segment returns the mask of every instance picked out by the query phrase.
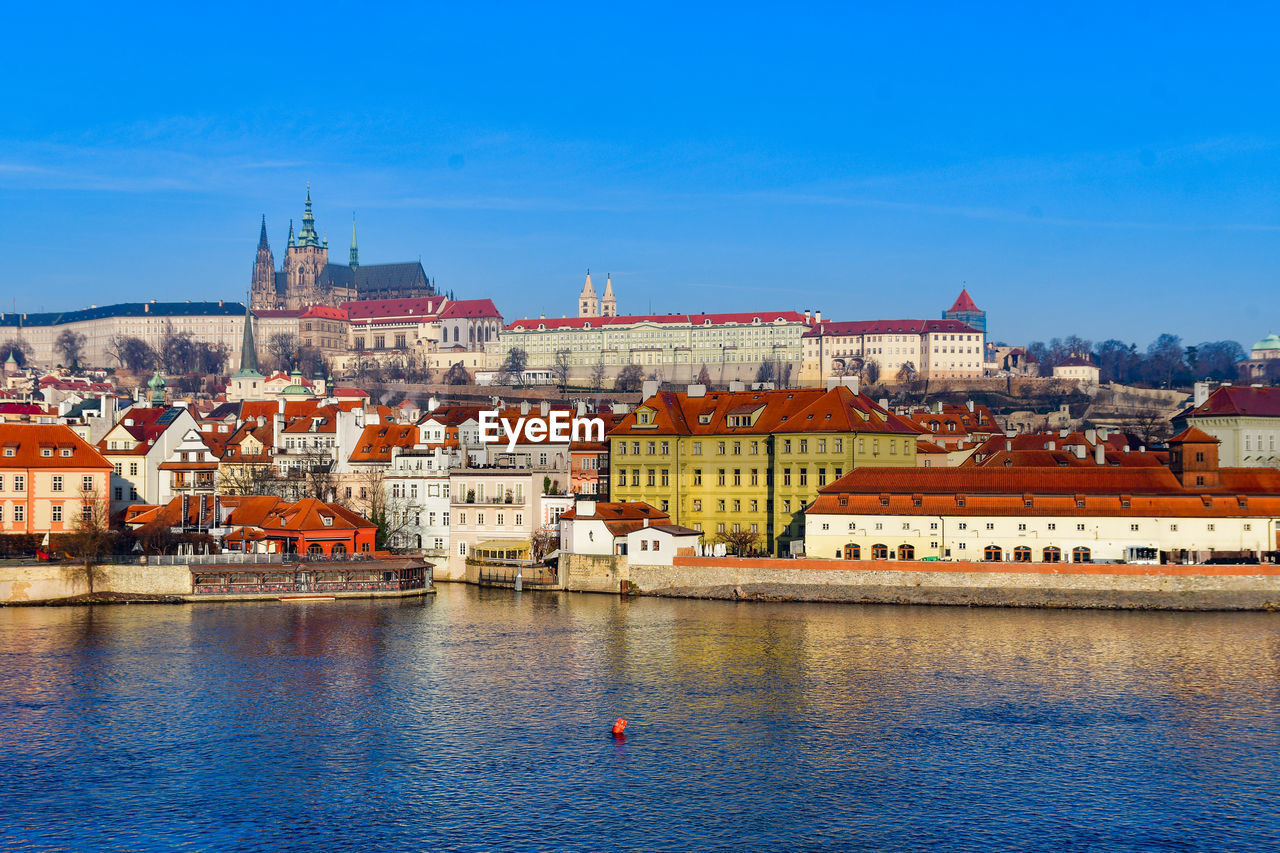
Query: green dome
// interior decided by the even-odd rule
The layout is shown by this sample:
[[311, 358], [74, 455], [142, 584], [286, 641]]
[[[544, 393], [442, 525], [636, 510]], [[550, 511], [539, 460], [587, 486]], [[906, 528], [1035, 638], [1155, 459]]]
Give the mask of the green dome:
[[1280, 335], [1272, 333], [1254, 344], [1252, 350], [1276, 350], [1280, 349]]
[[153, 390], [164, 388], [166, 384], [165, 381], [157, 369], [152, 378], [147, 383], [148, 387]]
[[291, 384], [280, 391], [281, 396], [312, 396], [311, 390], [300, 384]]

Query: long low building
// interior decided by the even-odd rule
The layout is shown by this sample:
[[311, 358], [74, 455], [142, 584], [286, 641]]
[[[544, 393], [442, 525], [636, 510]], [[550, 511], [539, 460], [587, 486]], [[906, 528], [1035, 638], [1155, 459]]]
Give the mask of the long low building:
[[801, 338], [809, 328], [810, 318], [796, 311], [757, 311], [713, 314], [674, 314], [521, 319], [507, 325], [498, 342], [489, 345], [499, 356], [516, 347], [527, 352], [529, 369], [555, 369], [558, 353], [567, 353], [570, 376], [575, 381], [589, 379], [594, 371], [603, 371], [604, 378], [613, 379], [626, 365], [639, 365], [646, 375], [657, 374], [666, 381], [694, 382], [705, 366], [712, 383], [755, 380], [763, 363], [799, 366], [801, 355]]
[[74, 311], [42, 313], [0, 313], [0, 338], [26, 341], [31, 347], [30, 361], [34, 364], [49, 367], [65, 362], [64, 354], [59, 351], [58, 338], [67, 330], [85, 337], [82, 361], [91, 366], [116, 367], [117, 363], [112, 344], [114, 339], [132, 337], [140, 339], [154, 350], [159, 350], [171, 329], [174, 334], [189, 334], [193, 341], [226, 346], [231, 358], [228, 370], [240, 369], [237, 357], [246, 307], [242, 303], [219, 301], [158, 302], [152, 301], [96, 306]]
[[981, 377], [984, 373], [985, 346], [984, 333], [957, 319], [935, 320], [882, 320], [815, 323], [803, 336], [803, 361], [801, 380], [812, 383], [823, 382], [829, 378], [859, 375], [864, 364], [873, 363], [878, 365], [881, 381], [895, 381], [902, 371], [918, 379], [960, 379]]
[[977, 560], [989, 562], [1198, 562], [1217, 557], [1254, 557], [1276, 551], [1280, 520], [1280, 469], [1218, 468], [1216, 439], [1191, 428], [1170, 440], [1170, 466], [1166, 467], [982, 467], [898, 469], [857, 468], [824, 489], [805, 513], [806, 556], [850, 560]]

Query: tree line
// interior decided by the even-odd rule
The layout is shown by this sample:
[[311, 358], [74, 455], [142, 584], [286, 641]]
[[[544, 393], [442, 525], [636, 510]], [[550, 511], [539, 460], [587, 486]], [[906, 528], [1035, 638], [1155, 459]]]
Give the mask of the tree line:
[[1054, 367], [1073, 357], [1091, 358], [1099, 369], [1101, 382], [1112, 382], [1129, 385], [1141, 384], [1156, 387], [1182, 387], [1199, 380], [1234, 381], [1238, 375], [1238, 364], [1247, 357], [1239, 342], [1226, 340], [1203, 342], [1197, 345], [1184, 345], [1180, 337], [1166, 333], [1160, 335], [1143, 350], [1139, 350], [1136, 344], [1110, 339], [1096, 343], [1075, 335], [1052, 339], [1047, 343], [1037, 340], [1026, 347], [1028, 354], [1038, 360], [1043, 374], [1051, 374]]

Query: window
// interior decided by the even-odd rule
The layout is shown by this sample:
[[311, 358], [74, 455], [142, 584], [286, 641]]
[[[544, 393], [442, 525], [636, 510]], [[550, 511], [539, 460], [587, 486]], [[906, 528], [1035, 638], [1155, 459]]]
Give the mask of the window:
[[632, 442], [632, 451], [633, 455], [640, 455], [640, 442], [637, 440]]
[[698, 486], [702, 484], [702, 469], [693, 469], [693, 485]]
[[638, 487], [640, 484], [639, 480], [640, 478], [640, 469], [636, 468], [637, 469], [632, 469], [631, 484], [634, 487]]
[[1211, 523], [1210, 522], [1207, 526], [1207, 530], [1212, 533], [1215, 529], [1215, 524]]
[[717, 486], [724, 486], [726, 483], [726, 469], [720, 468], [717, 472]]
[[53, 454], [53, 449], [49, 447], [41, 448], [41, 457], [51, 457]]
[[861, 550], [859, 544], [850, 543], [845, 546], [843, 557], [846, 560], [861, 560]]
[[792, 503], [790, 499], [783, 499], [783, 511], [786, 513], [790, 513], [792, 510]]
[[618, 455], [626, 455], [627, 451], [627, 445], [626, 441], [618, 441]]
[[1030, 547], [1026, 546], [1016, 546], [1013, 551], [1013, 558], [1014, 562], [1030, 562], [1032, 553]]
[[477, 525], [485, 525], [485, 514], [482, 512], [477, 512], [477, 519], [476, 521]]
[[692, 443], [692, 455], [702, 455], [702, 444], [699, 440]]
[[726, 451], [726, 441], [719, 441], [717, 444], [717, 455], [725, 455]]
[[654, 455], [656, 452], [656, 441], [647, 441], [647, 453], [650, 455]]
[[123, 489], [120, 487], [116, 487], [114, 490], [114, 501], [121, 501], [123, 498]]
[[733, 469], [732, 485], [737, 486], [741, 486], [741, 469]]
[[1020, 531], [1024, 531], [1027, 529], [1025, 523], [1019, 523], [1017, 529]]
[[898, 559], [903, 560], [914, 560], [915, 558], [914, 546], [907, 544], [903, 544], [898, 547]]
[[669, 485], [669, 469], [663, 468], [660, 473], [660, 485], [665, 487]]
[[1061, 561], [1062, 554], [1060, 548], [1053, 546], [1048, 546], [1043, 549], [1043, 561], [1047, 563], [1057, 563]]
[[723, 535], [726, 531], [726, 523], [717, 523], [717, 533]]
[[1140, 527], [1138, 523], [1134, 523], [1130, 525], [1130, 530], [1134, 532], [1135, 532], [1139, 531]]
[[791, 439], [783, 439], [783, 453], [791, 453]]
[[646, 471], [646, 485], [650, 487], [654, 486], [656, 483], [656, 474], [655, 469], [649, 467]]
[[618, 486], [625, 486], [627, 483], [627, 470], [624, 468], [618, 468]]
[[131, 462], [129, 465], [129, 476], [136, 476], [138, 473], [138, 464], [135, 462]]
[[783, 468], [783, 486], [791, 486], [791, 468]]
[[52, 522], [59, 523], [63, 521], [63, 506], [54, 504], [51, 508], [52, 513], [51, 518]]
[[833, 452], [838, 453], [843, 453], [843, 442], [842, 438], [833, 438]]
[[827, 442], [825, 438], [820, 438], [822, 439], [817, 439], [817, 452], [824, 455], [827, 451]]
[[[758, 512], [758, 501], [753, 499], [749, 503], [749, 511], [753, 513]], [[1246, 530], [1248, 527], [1246, 524]]]
[[699, 499], [694, 499], [692, 502], [692, 510], [695, 512], [700, 512], [702, 509], [702, 501]]
[[733, 441], [733, 455], [741, 455], [741, 451], [742, 447], [741, 441]]
[[989, 530], [994, 530], [994, 523], [987, 523], [986, 525], [986, 529]]
[[817, 469], [818, 479], [818, 486], [824, 486], [827, 482], [827, 470], [824, 466]]
[[1047, 530], [1052, 531], [1056, 530], [1056, 523], [1048, 523], [1047, 526]]
[[25, 506], [21, 505], [15, 505], [13, 508], [13, 518], [14, 522], [21, 523], [25, 521]]
[[1085, 529], [1085, 524], [1079, 522], [1076, 526], [1076, 530], [1079, 531], [1084, 531]]
[[717, 512], [725, 512], [726, 504], [725, 499], [717, 499]]
[[990, 545], [985, 547], [984, 552], [984, 561], [993, 562], [999, 562], [1003, 560], [1002, 549], [998, 546]]
[[460, 542], [458, 545], [458, 554], [465, 557], [467, 552], [467, 544], [464, 542]]
[[741, 503], [740, 499], [734, 499], [732, 503], [732, 511], [735, 513], [741, 513]]
[[54, 475], [52, 478], [52, 491], [57, 492], [63, 491], [63, 475]]
[[799, 440], [799, 452], [803, 454], [808, 452], [808, 440], [803, 438]]
[[1089, 548], [1082, 546], [1078, 546], [1072, 549], [1072, 563], [1082, 563], [1091, 562], [1091, 553]]
[[799, 477], [799, 486], [807, 486], [807, 467], [802, 467], [798, 469]]
[[886, 545], [877, 543], [872, 546], [871, 555], [871, 559], [876, 560], [886, 560], [888, 557], [888, 550]]
[[750, 471], [750, 478], [749, 482], [752, 487], [758, 485], [758, 469], [752, 468]]
[[661, 453], [666, 456], [669, 452], [669, 441], [661, 441]]

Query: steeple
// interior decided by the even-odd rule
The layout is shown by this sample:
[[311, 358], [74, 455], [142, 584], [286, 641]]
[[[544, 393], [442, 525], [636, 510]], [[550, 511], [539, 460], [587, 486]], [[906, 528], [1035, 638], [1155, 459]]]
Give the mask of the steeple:
[[250, 311], [248, 302], [246, 302], [245, 318], [242, 341], [241, 365], [237, 376], [246, 377], [261, 377], [258, 367], [252, 324], [252, 315]]
[[617, 317], [617, 301], [613, 291], [611, 280], [611, 275], [607, 275], [606, 286], [604, 293], [601, 300], [601, 316], [610, 317]]
[[295, 241], [293, 220], [290, 218], [290, 223], [288, 241], [288, 247], [292, 249], [295, 245]]
[[579, 296], [579, 304], [578, 317], [596, 317], [600, 316], [600, 311], [597, 296], [594, 290], [589, 270], [588, 269], [586, 276], [585, 282]]
[[147, 384], [150, 391], [150, 402], [152, 406], [163, 406], [165, 402], [165, 392], [166, 384], [157, 367], [152, 377]]
[[269, 249], [265, 219], [265, 213], [262, 217], [260, 236], [260, 240], [258, 246], [258, 250]]
[[298, 234], [297, 242], [299, 246], [319, 247], [321, 242], [315, 229], [315, 221], [313, 213], [309, 182], [308, 181], [304, 213], [302, 221], [302, 227]]
[[352, 234], [349, 261], [349, 265], [353, 270], [359, 266], [359, 255], [358, 251], [355, 214], [353, 213]]
[[275, 271], [274, 260], [268, 241], [265, 220], [263, 215], [259, 241], [250, 288], [251, 296], [251, 307], [262, 309], [275, 308]]

